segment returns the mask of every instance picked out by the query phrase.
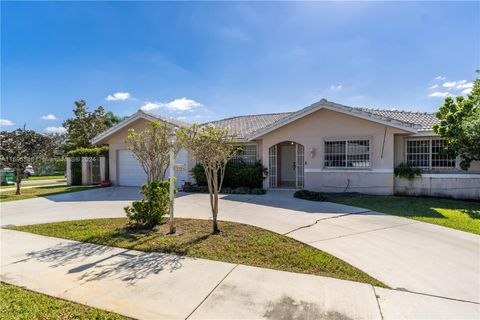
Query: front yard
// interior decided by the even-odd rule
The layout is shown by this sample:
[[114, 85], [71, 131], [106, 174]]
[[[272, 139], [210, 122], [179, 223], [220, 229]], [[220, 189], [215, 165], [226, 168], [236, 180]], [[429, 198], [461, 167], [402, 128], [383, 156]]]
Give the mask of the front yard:
[[360, 194], [351, 194], [347, 195], [335, 194], [323, 194], [326, 201], [370, 209], [371, 210], [404, 217], [425, 222], [436, 224], [451, 228], [476, 234], [480, 234], [480, 202], [466, 201], [449, 199], [418, 197], [396, 196], [380, 196]]
[[0, 281], [0, 319], [30, 320], [32, 319], [45, 320], [70, 319], [93, 319], [112, 320], [129, 319], [120, 315], [79, 304], [56, 298], [4, 283]]
[[10, 201], [21, 200], [38, 197], [58, 194], [79, 191], [87, 190], [93, 188], [92, 186], [66, 186], [62, 185], [60, 186], [42, 186], [31, 188], [21, 189], [21, 195], [16, 195], [15, 190], [11, 190], [5, 191], [0, 192], [0, 202], [5, 202]]
[[159, 252], [254, 266], [300, 273], [305, 273], [367, 283], [385, 287], [382, 283], [340, 259], [322, 251], [282, 235], [256, 227], [232, 222], [218, 222], [222, 233], [211, 235], [211, 221], [190, 219], [176, 219], [177, 235], [168, 235], [169, 228], [168, 223], [161, 225], [150, 231], [143, 229], [136, 229], [129, 226], [126, 218], [73, 221], [16, 227], [12, 229], [43, 235], [98, 244], [150, 252]]

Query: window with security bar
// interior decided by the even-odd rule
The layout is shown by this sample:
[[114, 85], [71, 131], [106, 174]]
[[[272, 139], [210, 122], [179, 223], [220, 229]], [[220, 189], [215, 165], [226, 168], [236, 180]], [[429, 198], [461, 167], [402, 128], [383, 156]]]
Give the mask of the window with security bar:
[[324, 166], [328, 168], [370, 168], [370, 140], [367, 139], [363, 140], [333, 140], [324, 142]]
[[256, 162], [257, 160], [257, 150], [256, 145], [243, 145], [239, 146], [239, 149], [235, 155], [231, 160], [232, 162], [237, 163], [242, 161], [248, 164], [252, 164]]
[[407, 140], [406, 151], [406, 161], [420, 168], [427, 169], [441, 169], [456, 168], [456, 158], [450, 153], [446, 152], [445, 148], [447, 144], [445, 140], [441, 139], [414, 139], [410, 140]]

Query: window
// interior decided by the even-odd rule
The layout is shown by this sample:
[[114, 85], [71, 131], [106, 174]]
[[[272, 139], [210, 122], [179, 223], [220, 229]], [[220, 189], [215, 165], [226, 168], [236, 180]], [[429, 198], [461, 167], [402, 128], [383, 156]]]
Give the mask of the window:
[[256, 162], [257, 160], [257, 149], [256, 145], [251, 144], [249, 145], [239, 145], [238, 147], [242, 148], [236, 152], [236, 154], [231, 160], [233, 163], [242, 161], [248, 164], [252, 164]]
[[410, 140], [407, 140], [406, 149], [406, 161], [420, 168], [430, 169], [449, 168], [455, 168], [456, 164], [455, 157], [452, 155], [445, 152], [446, 142], [442, 139], [414, 139]]
[[331, 141], [325, 141], [324, 146], [325, 151], [324, 154], [324, 166], [333, 168], [337, 167], [342, 168], [366, 168], [370, 167], [370, 147], [369, 149], [370, 140], [335, 140]]

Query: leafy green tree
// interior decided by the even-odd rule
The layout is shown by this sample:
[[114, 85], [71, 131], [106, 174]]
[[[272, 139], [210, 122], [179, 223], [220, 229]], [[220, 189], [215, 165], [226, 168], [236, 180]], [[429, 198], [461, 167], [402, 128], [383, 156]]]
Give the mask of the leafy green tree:
[[433, 130], [447, 141], [448, 145], [445, 151], [450, 152], [461, 157], [460, 167], [464, 170], [468, 170], [472, 161], [480, 160], [480, 80], [478, 77], [474, 82], [472, 90], [466, 98], [459, 96], [454, 101], [451, 97], [447, 97], [442, 105], [437, 112], [436, 115], [441, 122], [433, 126]]
[[107, 129], [105, 118], [105, 113], [104, 108], [100, 106], [90, 113], [86, 107], [86, 103], [83, 99], [75, 102], [75, 108], [73, 111], [75, 115], [73, 118], [68, 119], [63, 122], [63, 126], [66, 130], [73, 149], [82, 147], [85, 148], [92, 147], [91, 140], [97, 135]]
[[26, 166], [32, 164], [39, 158], [51, 156], [53, 152], [53, 145], [50, 138], [44, 135], [42, 135], [32, 130], [18, 129], [11, 132], [4, 131], [0, 132], [0, 161], [2, 165], [13, 169], [16, 173], [16, 181], [17, 185], [16, 194], [19, 195], [21, 182]]
[[114, 114], [114, 113], [110, 111], [105, 113], [105, 124], [107, 129], [108, 129], [119, 123], [125, 119], [127, 117], [122, 117]]
[[216, 234], [220, 232], [217, 222], [218, 210], [218, 195], [222, 187], [226, 166], [236, 153], [238, 149], [235, 145], [235, 140], [227, 129], [217, 128], [211, 125], [203, 126], [194, 125], [189, 128], [184, 128], [178, 132], [179, 139], [184, 146], [191, 152], [193, 159], [197, 161], [204, 169], [208, 187], [213, 220], [213, 233]]

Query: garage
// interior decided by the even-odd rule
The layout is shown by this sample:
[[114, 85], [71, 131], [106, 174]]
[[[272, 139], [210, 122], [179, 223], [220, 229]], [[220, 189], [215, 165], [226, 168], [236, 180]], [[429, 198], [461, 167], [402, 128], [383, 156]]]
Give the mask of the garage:
[[[140, 186], [147, 182], [147, 176], [140, 164], [131, 151], [127, 149], [123, 150], [117, 150], [118, 154], [117, 155], [118, 185], [123, 186]], [[186, 150], [182, 148], [179, 152], [175, 160], [175, 175], [177, 179], [175, 187], [180, 188], [188, 178], [187, 166], [188, 154]], [[169, 177], [168, 172], [167, 173], [167, 177]]]

